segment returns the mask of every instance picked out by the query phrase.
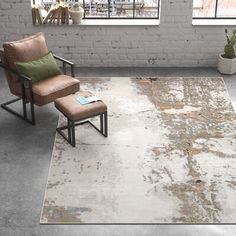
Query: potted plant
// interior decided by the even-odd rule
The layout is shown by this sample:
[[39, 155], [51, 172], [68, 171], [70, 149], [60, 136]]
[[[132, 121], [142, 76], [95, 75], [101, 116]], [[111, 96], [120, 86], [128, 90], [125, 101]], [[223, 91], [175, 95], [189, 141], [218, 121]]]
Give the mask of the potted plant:
[[218, 69], [220, 73], [225, 74], [232, 74], [236, 73], [236, 57], [234, 47], [236, 43], [236, 30], [233, 30], [233, 35], [230, 37], [229, 37], [227, 29], [225, 29], [225, 31], [227, 42], [224, 49], [224, 54], [220, 54], [219, 56], [218, 63]]
[[78, 2], [74, 3], [72, 7], [69, 9], [69, 13], [71, 17], [73, 25], [74, 24], [80, 24], [82, 19], [84, 15], [84, 9], [80, 6]]

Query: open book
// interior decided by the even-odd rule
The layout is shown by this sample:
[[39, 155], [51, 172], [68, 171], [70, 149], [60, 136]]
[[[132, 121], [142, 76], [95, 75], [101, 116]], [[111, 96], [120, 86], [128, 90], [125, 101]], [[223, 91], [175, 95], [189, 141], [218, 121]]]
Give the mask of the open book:
[[99, 97], [95, 96], [83, 97], [84, 96], [79, 96], [75, 98], [80, 102], [80, 104], [84, 105], [98, 101], [102, 101], [101, 100]]

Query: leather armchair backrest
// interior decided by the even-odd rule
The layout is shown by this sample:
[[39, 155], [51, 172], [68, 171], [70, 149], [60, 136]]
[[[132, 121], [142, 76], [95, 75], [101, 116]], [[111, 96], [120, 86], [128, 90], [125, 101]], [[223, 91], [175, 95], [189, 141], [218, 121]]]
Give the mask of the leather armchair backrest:
[[[48, 53], [48, 49], [45, 38], [44, 33], [40, 32], [36, 34], [18, 41], [8, 42], [4, 43], [3, 46], [4, 51], [2, 54], [3, 59], [3, 63], [12, 69], [15, 69], [15, 62], [24, 62], [38, 59]], [[16, 77], [11, 73], [6, 73], [6, 75], [11, 92], [16, 95], [21, 95], [21, 86], [19, 82]]]

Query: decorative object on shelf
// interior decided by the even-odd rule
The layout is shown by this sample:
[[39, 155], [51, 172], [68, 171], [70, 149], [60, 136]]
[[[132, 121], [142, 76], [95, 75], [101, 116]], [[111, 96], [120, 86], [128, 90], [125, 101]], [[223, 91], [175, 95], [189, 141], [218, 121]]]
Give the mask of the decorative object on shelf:
[[78, 2], [77, 2], [69, 9], [69, 13], [71, 17], [73, 24], [80, 24], [82, 19], [84, 15], [84, 9], [80, 6]]
[[32, 20], [34, 25], [38, 23], [38, 24], [42, 24], [43, 20], [40, 7], [38, 4], [34, 4], [33, 6], [32, 4]]
[[231, 37], [228, 35], [228, 31], [229, 30], [225, 29], [226, 39], [227, 37], [227, 43], [225, 46], [224, 50], [224, 54], [220, 54], [218, 60], [218, 71], [223, 74], [232, 74], [236, 73], [236, 57], [234, 47], [236, 44], [236, 30], [233, 30], [233, 34]]
[[58, 4], [54, 5], [52, 5], [43, 21], [43, 24], [48, 23], [56, 23], [57, 21], [57, 24], [69, 24], [69, 19], [68, 4], [63, 1], [60, 1]]

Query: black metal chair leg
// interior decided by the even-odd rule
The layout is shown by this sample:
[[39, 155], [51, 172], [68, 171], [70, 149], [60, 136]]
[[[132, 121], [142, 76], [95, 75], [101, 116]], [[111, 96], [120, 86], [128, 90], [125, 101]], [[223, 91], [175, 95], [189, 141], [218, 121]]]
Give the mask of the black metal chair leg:
[[27, 118], [27, 113], [26, 106], [26, 102], [23, 98], [22, 100], [23, 114], [24, 118], [28, 119]]
[[24, 118], [28, 119], [27, 118], [27, 117], [26, 102], [26, 98], [25, 94], [24, 83], [21, 84], [22, 88], [22, 100], [23, 114]]
[[104, 121], [103, 118], [103, 114], [101, 114], [100, 117], [100, 129], [103, 134], [103, 128], [104, 124], [103, 126]]
[[[35, 119], [34, 108], [34, 104], [31, 104], [31, 120], [27, 118], [27, 114], [26, 103], [28, 102], [21, 98], [17, 98], [12, 100], [11, 100], [5, 103], [1, 104], [1, 107], [5, 110], [21, 119], [33, 125], [35, 125]], [[19, 101], [22, 100], [23, 111], [23, 115], [15, 111], [9, 107], [7, 106], [14, 103], [18, 101]]]
[[105, 129], [104, 136], [107, 137], [108, 135], [108, 119], [107, 112], [105, 112], [104, 115], [104, 121]]
[[[70, 144], [74, 147], [76, 146], [75, 133], [75, 127], [81, 125], [88, 123], [101, 134], [105, 137], [108, 137], [108, 117], [107, 112], [103, 112], [105, 113], [100, 114], [100, 129], [95, 126], [91, 121], [87, 120], [77, 123], [79, 121], [73, 121], [68, 118], [67, 119], [67, 125], [66, 125], [59, 127], [56, 129], [59, 134]], [[66, 137], [65, 133], [63, 131], [63, 130], [67, 130], [68, 134]], [[93, 117], [89, 117], [86, 119], [91, 118]]]
[[74, 148], [76, 144], [75, 143], [75, 125], [74, 121], [71, 121], [71, 132], [72, 134], [71, 139], [72, 137], [71, 144]]
[[67, 119], [68, 135], [68, 140], [70, 144], [71, 142], [71, 123], [69, 119]]
[[35, 116], [34, 105], [31, 101], [30, 105], [31, 107], [31, 116], [32, 124], [35, 125]]
[[34, 104], [34, 98], [32, 90], [32, 83], [29, 83], [29, 90], [30, 100], [29, 98], [30, 101], [31, 115], [32, 124], [35, 125], [35, 119]]

